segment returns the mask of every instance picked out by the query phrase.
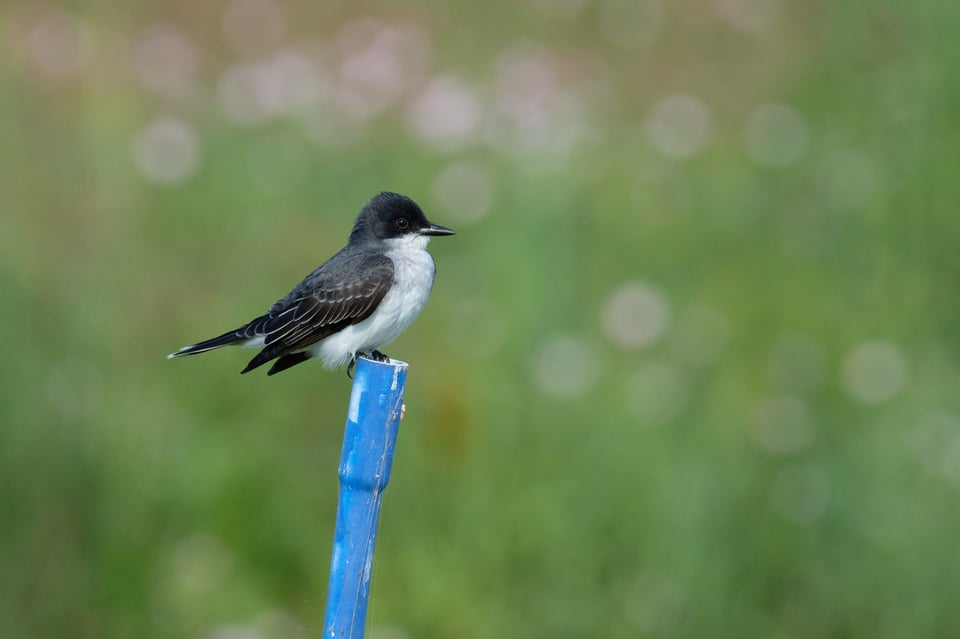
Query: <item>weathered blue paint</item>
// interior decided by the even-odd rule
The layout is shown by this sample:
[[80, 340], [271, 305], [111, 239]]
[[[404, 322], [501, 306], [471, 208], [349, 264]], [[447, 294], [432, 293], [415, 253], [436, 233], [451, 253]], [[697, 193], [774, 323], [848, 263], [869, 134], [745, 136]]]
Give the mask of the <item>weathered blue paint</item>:
[[407, 364], [396, 360], [385, 363], [359, 358], [356, 365], [339, 469], [340, 488], [324, 628], [326, 637], [363, 639], [375, 540], [382, 493], [389, 481], [403, 401]]

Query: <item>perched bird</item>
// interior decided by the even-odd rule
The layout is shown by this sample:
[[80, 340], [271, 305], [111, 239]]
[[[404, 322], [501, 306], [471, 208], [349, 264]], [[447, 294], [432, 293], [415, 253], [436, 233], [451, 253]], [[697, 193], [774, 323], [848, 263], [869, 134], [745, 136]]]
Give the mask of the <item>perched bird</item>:
[[399, 336], [419, 314], [428, 299], [435, 278], [435, 262], [426, 249], [431, 236], [454, 235], [454, 230], [429, 222], [418, 204], [406, 196], [384, 191], [371, 199], [358, 214], [346, 246], [307, 276], [265, 314], [223, 335], [182, 348], [167, 357], [172, 358], [205, 352], [228, 344], [262, 349], [240, 373], [246, 373], [268, 362], [274, 362], [267, 375], [272, 375], [314, 357], [320, 358], [328, 369], [348, 364], [348, 374], [352, 371], [357, 355], [364, 355], [381, 362], [389, 359], [378, 350]]

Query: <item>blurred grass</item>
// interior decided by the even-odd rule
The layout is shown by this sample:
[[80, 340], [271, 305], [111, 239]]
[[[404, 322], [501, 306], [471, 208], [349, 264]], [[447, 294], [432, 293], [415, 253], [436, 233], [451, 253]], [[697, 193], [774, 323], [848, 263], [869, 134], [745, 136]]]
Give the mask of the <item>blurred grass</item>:
[[[569, 19], [529, 4], [372, 5], [282, 6], [288, 40], [333, 41], [340, 27], [363, 15], [418, 26], [435, 48], [430, 72], [466, 77], [483, 100], [494, 101], [503, 52], [534, 44], [570, 76], [588, 107], [574, 151], [525, 151], [475, 141], [450, 151], [437, 150], [410, 133], [404, 116], [417, 88], [342, 140], [313, 141], [294, 117], [243, 127], [224, 115], [215, 92], [219, 75], [231, 65], [270, 52], [235, 52], [223, 40], [220, 3], [73, 7], [29, 3], [0, 9], [6, 52], [0, 59], [0, 282], [5, 362], [0, 385], [0, 626], [4, 637], [258, 637], [316, 637], [321, 631], [336, 491], [335, 473], [349, 380], [307, 365], [275, 378], [237, 375], [247, 354], [230, 350], [170, 363], [162, 355], [257, 315], [343, 242], [358, 206], [381, 188], [408, 193], [459, 236], [431, 244], [440, 274], [428, 309], [388, 352], [411, 363], [405, 420], [382, 519], [371, 610], [372, 635], [422, 637], [943, 637], [957, 627], [960, 436], [956, 323], [960, 62], [948, 3], [781, 4], [768, 23], [761, 3], [660, 5], [656, 35], [647, 47], [619, 49], [603, 25], [613, 1], [585, 4]], [[130, 58], [143, 29], [155, 23], [174, 24], [198, 46], [195, 83], [187, 98], [161, 97], [139, 86]], [[133, 148], [143, 128], [162, 116], [188, 123], [200, 146], [197, 172], [171, 186], [138, 170]], [[787, 104], [805, 119], [810, 142], [797, 160], [782, 167], [756, 163], [742, 133], [757, 105]], [[604, 327], [612, 293], [634, 281], [646, 282], [668, 305], [665, 334], [641, 348], [628, 348]], [[690, 158], [666, 157], [650, 139], [650, 112], [670, 95], [692, 95], [710, 110], [709, 139]], [[436, 194], [435, 176], [461, 159], [491, 175], [493, 205], [482, 220], [466, 219]], [[46, 67], [39, 27], [79, 34], [78, 57]], [[855, 366], [860, 346], [878, 342], [894, 351], [901, 365]], [[557, 336], [571, 339], [585, 359], [554, 361]], [[799, 405], [802, 419], [784, 412], [765, 423], [762, 407]]]

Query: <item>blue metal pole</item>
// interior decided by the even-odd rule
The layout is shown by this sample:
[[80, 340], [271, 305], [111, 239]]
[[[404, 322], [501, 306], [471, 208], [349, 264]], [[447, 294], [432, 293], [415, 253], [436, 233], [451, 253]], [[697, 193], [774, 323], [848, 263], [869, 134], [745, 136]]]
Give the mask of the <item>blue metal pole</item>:
[[408, 364], [395, 360], [383, 363], [358, 357], [356, 365], [339, 469], [340, 487], [324, 628], [326, 637], [337, 638], [362, 639], [364, 632], [374, 547], [382, 493], [389, 481], [402, 406]]

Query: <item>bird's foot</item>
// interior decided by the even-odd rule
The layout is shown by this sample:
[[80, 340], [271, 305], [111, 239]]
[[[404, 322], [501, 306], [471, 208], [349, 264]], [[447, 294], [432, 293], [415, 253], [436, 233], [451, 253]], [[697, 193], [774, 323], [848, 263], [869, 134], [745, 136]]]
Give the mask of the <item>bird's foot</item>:
[[390, 362], [390, 357], [380, 351], [374, 350], [368, 353], [360, 351], [356, 352], [351, 358], [347, 370], [347, 374], [350, 379], [353, 379], [352, 374], [355, 367], [357, 358], [362, 357], [378, 362]]

